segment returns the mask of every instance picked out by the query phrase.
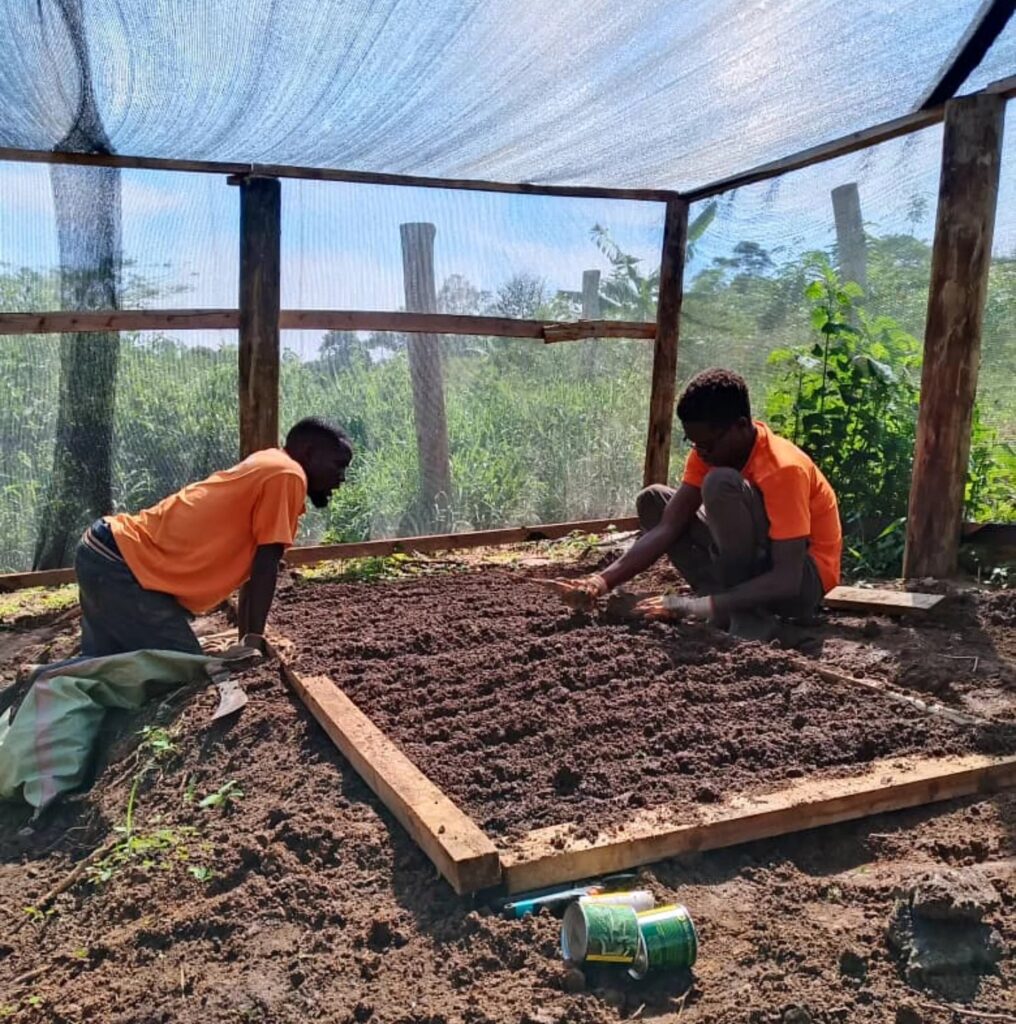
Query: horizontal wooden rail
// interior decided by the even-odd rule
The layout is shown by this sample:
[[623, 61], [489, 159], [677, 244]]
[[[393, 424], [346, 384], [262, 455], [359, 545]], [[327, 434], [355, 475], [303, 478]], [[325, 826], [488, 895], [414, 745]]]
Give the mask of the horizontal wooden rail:
[[373, 556], [381, 557], [397, 553], [446, 551], [531, 542], [564, 537], [572, 533], [596, 534], [606, 532], [612, 527], [622, 532], [639, 528], [637, 517], [618, 517], [616, 518], [518, 527], [438, 535], [429, 535], [352, 543], [291, 548], [285, 555], [286, 562], [291, 565], [302, 565], [321, 561]]
[[290, 165], [272, 165], [245, 163], [205, 161], [112, 154], [93, 154], [0, 147], [0, 161], [74, 165], [218, 174], [237, 177], [254, 176], [334, 181], [351, 183], [568, 197], [616, 199], [663, 202], [674, 196], [674, 191], [661, 189], [604, 187], [593, 185], [558, 185], [521, 182], [517, 183], [472, 179], [423, 176]]
[[[747, 185], [774, 178], [786, 173], [820, 163], [912, 133], [942, 122], [944, 118], [944, 103], [930, 108], [915, 111], [894, 119], [806, 149], [791, 155], [683, 192], [681, 196], [690, 202], [705, 199]], [[1016, 94], [1016, 75], [992, 84], [984, 92], [999, 94], [1008, 99]]]
[[[551, 342], [589, 338], [653, 339], [657, 325], [650, 322], [595, 320], [571, 322], [553, 322], [496, 317], [352, 310], [281, 310], [278, 324], [282, 330], [328, 330], [447, 334], [539, 339]], [[9, 335], [117, 331], [238, 329], [240, 312], [234, 309], [152, 310], [57, 311], [32, 313], [0, 313], [0, 335]]]
[[[612, 528], [622, 531], [638, 529], [638, 520], [634, 517], [616, 517], [591, 520], [538, 525], [438, 535], [429, 535], [328, 545], [293, 547], [286, 552], [285, 559], [289, 565], [304, 565], [322, 561], [374, 556], [379, 557], [402, 552], [418, 552], [422, 553], [531, 542], [564, 537], [572, 533], [603, 533]], [[0, 593], [35, 587], [49, 587], [74, 582], [75, 576], [73, 568], [58, 569], [0, 575]]]
[[151, 309], [143, 310], [54, 311], [32, 313], [0, 313], [0, 335], [40, 334], [119, 331], [238, 329], [240, 312], [236, 309]]
[[416, 313], [328, 310], [283, 310], [280, 315], [280, 328], [286, 329], [360, 330], [543, 339], [549, 342], [588, 337], [650, 339], [655, 336], [656, 323], [646, 322], [603, 320], [568, 322], [556, 322], [498, 317]]

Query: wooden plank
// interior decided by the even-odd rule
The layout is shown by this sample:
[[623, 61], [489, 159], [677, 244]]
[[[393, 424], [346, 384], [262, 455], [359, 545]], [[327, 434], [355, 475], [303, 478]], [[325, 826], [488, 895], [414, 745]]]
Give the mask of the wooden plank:
[[0, 313], [0, 335], [11, 335], [119, 331], [225, 329], [236, 329], [239, 325], [239, 311], [235, 309], [182, 309], [176, 310], [153, 309], [149, 310], [113, 310], [70, 312]]
[[426, 854], [457, 893], [464, 894], [497, 885], [501, 877], [498, 851], [489, 837], [413, 764], [392, 741], [388, 739], [330, 678], [319, 676], [301, 678], [281, 660], [283, 675], [347, 760]]
[[969, 76], [979, 65], [1012, 16], [1015, 7], [1014, 0], [984, 0], [965, 32], [919, 105], [919, 109], [936, 106], [953, 97]]
[[638, 529], [638, 517], [615, 517], [617, 518], [507, 528], [481, 531], [387, 539], [361, 542], [290, 548], [284, 557], [288, 565], [304, 565], [322, 561], [362, 557], [381, 557], [397, 553], [446, 551], [529, 542], [565, 537], [572, 533], [599, 534], [613, 527], [619, 532]]
[[543, 329], [543, 336], [547, 344], [596, 338], [635, 339], [650, 339], [656, 337], [657, 325], [653, 323], [603, 320], [587, 320], [583, 319], [572, 323], [546, 324]]
[[956, 572], [965, 490], [998, 191], [1005, 106], [1001, 96], [982, 94], [947, 102], [937, 220], [933, 248], [916, 444], [908, 511], [903, 573], [908, 577], [946, 577]]
[[644, 487], [656, 483], [667, 484], [674, 414], [680, 313], [683, 299], [683, 276], [688, 227], [688, 204], [681, 200], [673, 200], [667, 204], [662, 251], [648, 429], [644, 473]]
[[0, 162], [19, 162], [75, 165], [97, 167], [116, 167], [125, 169], [164, 170], [197, 173], [224, 174], [248, 174], [251, 170], [250, 163], [237, 163], [149, 157], [115, 154], [102, 154], [0, 147]]
[[578, 197], [665, 202], [676, 194], [672, 189], [602, 187], [594, 185], [559, 185], [522, 182], [502, 182], [478, 179], [435, 177], [289, 165], [272, 165], [147, 157], [113, 154], [95, 154], [0, 147], [0, 161], [94, 166], [222, 174], [242, 179], [251, 175], [268, 177], [291, 178], [419, 188], [430, 188], [568, 197]]
[[257, 450], [277, 446], [279, 441], [280, 338], [279, 332], [280, 290], [281, 187], [277, 179], [251, 176], [242, 182], [240, 211], [239, 360], [239, 422], [241, 459]]
[[[554, 322], [481, 316], [350, 310], [279, 310], [279, 328], [285, 330], [391, 331], [401, 333], [425, 333], [520, 338], [557, 341], [590, 337], [648, 339], [655, 337], [656, 325], [650, 322], [583, 320], [575, 322]], [[0, 313], [0, 335], [67, 333], [91, 331], [237, 329], [241, 318], [238, 309], [149, 309], [69, 312]]]
[[[945, 112], [944, 104], [935, 107], [913, 112], [880, 124], [860, 130], [781, 158], [680, 193], [689, 202], [706, 199], [744, 186], [778, 177], [789, 172], [827, 161], [919, 131], [943, 121]], [[991, 94], [1006, 98], [1016, 95], [1016, 75], [994, 83], [978, 95]]]
[[978, 793], [991, 792], [1016, 785], [1016, 757], [971, 756], [921, 759], [901, 763], [899, 757], [874, 763], [867, 771], [847, 778], [806, 780], [770, 794], [752, 797], [739, 794], [721, 804], [647, 809], [631, 817], [622, 827], [589, 840], [574, 837], [568, 824], [533, 831], [501, 853], [503, 879], [508, 892], [517, 892], [623, 870], [677, 855], [724, 847], [877, 814]]
[[829, 592], [823, 600], [828, 608], [856, 610], [889, 615], [904, 615], [916, 612], [925, 612], [937, 606], [944, 599], [943, 595], [842, 586], [838, 586]]
[[617, 199], [666, 203], [677, 194], [675, 190], [648, 188], [625, 188], [590, 185], [557, 185], [526, 182], [498, 182], [488, 180], [422, 176], [284, 165], [264, 165], [255, 164], [252, 168], [253, 173], [317, 180], [421, 188], [431, 188], [566, 197]]
[[57, 569], [5, 574], [0, 575], [0, 592], [11, 592], [28, 588], [57, 586], [75, 582], [76, 576], [72, 568]]
[[[592, 520], [527, 526], [463, 533], [432, 535], [327, 545], [295, 547], [286, 551], [285, 560], [289, 565], [298, 566], [324, 561], [373, 556], [379, 557], [397, 553], [447, 551], [539, 541], [564, 537], [572, 533], [595, 534], [605, 533], [613, 527], [619, 532], [638, 530], [638, 517], [617, 517]], [[54, 586], [74, 582], [76, 578], [73, 568], [5, 574], [0, 575], [0, 593], [36, 587]]]

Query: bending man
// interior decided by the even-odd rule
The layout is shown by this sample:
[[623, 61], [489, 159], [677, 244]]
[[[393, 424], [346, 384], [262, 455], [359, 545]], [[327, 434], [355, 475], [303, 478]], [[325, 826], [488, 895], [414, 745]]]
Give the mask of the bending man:
[[602, 572], [573, 581], [553, 581], [551, 585], [573, 606], [582, 606], [644, 571], [666, 553], [699, 597], [655, 597], [639, 604], [638, 611], [653, 618], [701, 617], [745, 639], [770, 639], [776, 632], [778, 616], [806, 619], [815, 613], [825, 593], [839, 583], [842, 536], [835, 493], [822, 473], [804, 452], [751, 416], [747, 383], [733, 371], [712, 368], [697, 375], [686, 387], [676, 411], [691, 447], [679, 489], [654, 484], [637, 495], [637, 513], [644, 533], [621, 558]]
[[200, 646], [189, 624], [194, 615], [213, 609], [240, 585], [238, 635], [262, 635], [274, 596], [279, 562], [286, 547], [293, 544], [308, 495], [316, 507], [325, 508], [333, 490], [342, 484], [353, 452], [345, 432], [316, 418], [306, 418], [291, 428], [284, 447], [256, 451], [237, 465], [188, 486], [138, 514], [120, 514], [96, 520], [83, 535], [75, 559], [82, 613], [82, 656], [97, 656], [141, 649], [158, 649], [200, 653]]

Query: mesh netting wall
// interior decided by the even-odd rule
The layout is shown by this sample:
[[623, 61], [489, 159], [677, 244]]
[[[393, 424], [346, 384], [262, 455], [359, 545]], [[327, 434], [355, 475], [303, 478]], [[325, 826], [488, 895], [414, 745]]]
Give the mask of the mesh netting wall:
[[[838, 487], [844, 521], [863, 523], [876, 533], [905, 512], [914, 437], [921, 342], [925, 322], [941, 151], [940, 126], [889, 143], [731, 192], [691, 208], [691, 256], [686, 274], [679, 375], [682, 381], [707, 365], [729, 366], [745, 375], [751, 389], [754, 411], [811, 453]], [[884, 430], [876, 444], [871, 435]]]
[[[57, 562], [67, 562], [68, 548], [97, 503], [117, 509], [138, 509], [235, 458], [238, 447], [236, 331], [228, 331], [0, 336], [0, 531], [0, 571], [29, 569], [41, 538], [46, 537]], [[220, 176], [138, 171], [114, 171], [4, 163], [0, 170], [0, 311], [15, 312], [99, 308], [236, 308], [238, 286], [238, 192]], [[56, 471], [56, 451], [82, 464]], [[96, 402], [96, 394], [113, 390], [112, 407]]]
[[[546, 345], [539, 340], [448, 335], [432, 341], [394, 333], [284, 331], [283, 425], [309, 413], [331, 417], [350, 430], [357, 450], [348, 485], [335, 497], [329, 513], [306, 516], [305, 538], [341, 541], [630, 514], [641, 476], [648, 414], [652, 341], [597, 340]], [[654, 321], [664, 207], [660, 204], [352, 185], [325, 182], [283, 181], [282, 304], [293, 308], [416, 309], [405, 292], [401, 224], [433, 224], [433, 312], [566, 321], [580, 317]], [[418, 342], [439, 348], [451, 489], [445, 499], [420, 507], [421, 474], [416, 441], [409, 349]]]

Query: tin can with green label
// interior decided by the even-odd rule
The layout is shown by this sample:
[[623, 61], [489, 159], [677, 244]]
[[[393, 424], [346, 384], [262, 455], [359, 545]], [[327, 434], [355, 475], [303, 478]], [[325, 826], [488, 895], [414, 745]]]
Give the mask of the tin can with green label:
[[650, 971], [665, 970], [673, 971], [691, 968], [696, 963], [698, 946], [696, 929], [687, 908], [681, 905], [670, 905], [636, 914], [640, 936], [639, 951], [629, 973], [636, 979], [644, 978]]
[[561, 946], [563, 958], [574, 963], [605, 963], [631, 966], [635, 963], [641, 944], [637, 913], [631, 906], [577, 902], [569, 906], [564, 916], [561, 935]]

